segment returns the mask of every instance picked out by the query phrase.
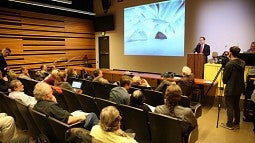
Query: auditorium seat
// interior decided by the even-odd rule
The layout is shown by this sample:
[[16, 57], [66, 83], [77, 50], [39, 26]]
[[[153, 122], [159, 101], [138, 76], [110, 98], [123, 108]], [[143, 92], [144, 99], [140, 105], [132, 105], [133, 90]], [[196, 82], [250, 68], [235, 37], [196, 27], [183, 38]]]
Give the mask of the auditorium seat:
[[57, 139], [57, 137], [53, 130], [53, 129], [49, 122], [47, 118], [49, 118], [44, 114], [39, 112], [31, 108], [29, 108], [30, 113], [32, 116], [35, 122], [41, 133], [45, 135], [49, 138], [51, 142], [58, 142]]
[[122, 122], [125, 129], [125, 130], [130, 129], [132, 129], [136, 134], [136, 138], [139, 143], [149, 143], [150, 141], [150, 134], [149, 127], [147, 119], [147, 113], [140, 109], [126, 105], [120, 104], [119, 107], [120, 113], [122, 117]]
[[95, 96], [96, 97], [105, 99], [109, 99], [109, 95], [112, 88], [116, 87], [118, 85], [108, 84], [102, 84], [98, 82], [92, 82], [94, 88]]
[[104, 107], [110, 106], [114, 106], [117, 107], [117, 103], [110, 101], [106, 99], [99, 98], [95, 98], [97, 106], [99, 110], [100, 113], [101, 111]]
[[65, 89], [62, 89], [63, 93], [63, 95], [67, 104], [68, 108], [69, 113], [70, 112], [73, 112], [77, 110], [82, 110], [82, 108], [76, 96], [76, 93], [73, 92]]
[[163, 105], [164, 103], [164, 96], [162, 92], [160, 92], [153, 90], [149, 90], [145, 89], [144, 91], [143, 89], [143, 93], [145, 98], [145, 103], [149, 104], [150, 105], [155, 107], [159, 105]]
[[182, 131], [182, 126], [184, 126], [188, 128], [189, 124], [176, 118], [160, 114], [149, 112], [148, 114], [149, 124], [150, 122], [151, 139], [152, 139], [151, 143], [185, 143], [189, 142], [187, 140], [189, 139], [185, 139], [185, 135], [183, 129]]
[[21, 78], [18, 78], [24, 86], [24, 93], [28, 95], [33, 97], [34, 96], [33, 91], [35, 86], [38, 82], [38, 81]]
[[141, 89], [134, 87], [130, 87], [128, 91], [129, 94], [131, 94], [136, 90], [141, 90]]
[[65, 100], [62, 89], [60, 87], [52, 86], [53, 94], [55, 97], [57, 101], [57, 102], [62, 109], [67, 110], [68, 110], [67, 102]]
[[93, 86], [91, 81], [85, 79], [83, 80], [82, 81], [82, 85], [81, 90], [82, 88], [83, 94], [84, 94], [94, 97], [95, 95]]
[[21, 114], [25, 121], [28, 128], [28, 132], [35, 138], [39, 136], [38, 135], [40, 134], [40, 131], [35, 122], [29, 111], [29, 106], [27, 106], [21, 102], [20, 101], [16, 101], [16, 104]]
[[99, 111], [96, 103], [95, 98], [87, 95], [81, 94], [76, 94], [78, 100], [81, 106], [83, 111], [86, 112], [91, 112], [95, 113], [99, 118]]

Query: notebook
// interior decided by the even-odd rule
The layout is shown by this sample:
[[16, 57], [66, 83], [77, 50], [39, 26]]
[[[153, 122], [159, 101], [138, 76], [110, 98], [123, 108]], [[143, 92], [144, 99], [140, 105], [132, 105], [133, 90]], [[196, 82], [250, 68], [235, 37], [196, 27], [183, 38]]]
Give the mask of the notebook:
[[76, 89], [81, 89], [82, 81], [75, 81], [75, 79], [72, 83], [72, 87]]

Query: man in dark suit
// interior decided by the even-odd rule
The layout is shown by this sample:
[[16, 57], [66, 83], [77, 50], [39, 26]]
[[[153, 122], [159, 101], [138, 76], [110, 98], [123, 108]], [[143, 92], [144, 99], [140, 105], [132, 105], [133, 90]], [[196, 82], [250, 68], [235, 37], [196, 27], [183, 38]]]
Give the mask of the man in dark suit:
[[207, 61], [207, 56], [210, 55], [210, 46], [206, 44], [205, 43], [205, 37], [200, 37], [199, 42], [195, 49], [194, 48], [194, 53], [203, 53], [204, 54], [206, 58], [206, 63]]
[[2, 73], [3, 78], [5, 75], [6, 77], [7, 71], [7, 64], [5, 58], [6, 57], [10, 55], [11, 54], [11, 50], [9, 48], [5, 48], [1, 51], [0, 56], [0, 69]]

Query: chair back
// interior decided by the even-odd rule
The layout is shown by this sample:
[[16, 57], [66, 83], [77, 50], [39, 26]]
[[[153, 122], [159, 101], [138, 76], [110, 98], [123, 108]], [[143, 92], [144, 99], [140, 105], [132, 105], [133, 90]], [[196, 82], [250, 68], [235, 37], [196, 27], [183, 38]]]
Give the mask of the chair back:
[[87, 80], [82, 80], [83, 82], [82, 83], [82, 87], [81, 87], [83, 91], [83, 95], [84, 94], [94, 97], [95, 95], [93, 85], [91, 81]]
[[53, 95], [54, 95], [57, 101], [57, 102], [62, 109], [67, 110], [68, 110], [67, 102], [65, 100], [63, 93], [62, 88], [56, 86], [52, 86], [53, 91]]
[[7, 104], [7, 105], [14, 115], [14, 116], [17, 126], [23, 130], [27, 130], [28, 129], [25, 121], [17, 107], [15, 99], [13, 99], [5, 95], [3, 95], [4, 99]]
[[128, 91], [129, 94], [134, 94], [132, 93], [136, 90], [142, 90], [140, 88], [132, 87], [130, 87]]
[[87, 95], [81, 94], [76, 94], [76, 96], [82, 108], [82, 112], [83, 111], [88, 113], [91, 112], [95, 113], [99, 118], [99, 111], [96, 103], [95, 98]]
[[31, 78], [35, 80], [37, 79], [36, 70], [32, 69], [28, 69], [28, 73]]
[[34, 120], [29, 111], [29, 106], [27, 106], [21, 102], [20, 101], [16, 101], [16, 104], [21, 114], [25, 121], [28, 128], [28, 132], [35, 138], [39, 136], [40, 132], [41, 133]]
[[116, 103], [105, 99], [99, 98], [95, 98], [96, 102], [99, 112], [101, 112], [101, 110], [105, 107], [109, 106], [113, 106], [117, 107], [117, 104]]
[[31, 108], [29, 108], [30, 113], [34, 120], [41, 133], [45, 135], [49, 138], [51, 142], [57, 142], [57, 137], [54, 132], [52, 127], [49, 122], [47, 118], [49, 118], [44, 114], [39, 112]]
[[147, 89], [143, 90], [143, 93], [145, 97], [145, 103], [149, 104], [150, 105], [155, 107], [159, 105], [163, 105], [164, 103], [164, 97], [163, 93], [158, 91], [152, 90], [145, 90]]
[[183, 141], [183, 135], [182, 127], [181, 127], [183, 122], [175, 118], [173, 118], [169, 116], [149, 112], [148, 115], [148, 117], [150, 125], [151, 136], [152, 140], [151, 143], [182, 143]]
[[62, 89], [65, 101], [66, 101], [68, 107], [68, 111], [71, 112], [78, 110], [81, 110], [82, 108], [77, 98], [76, 99], [76, 94], [74, 92], [64, 89]]
[[8, 107], [8, 106], [5, 101], [4, 96], [6, 96], [5, 93], [1, 92], [0, 93], [0, 112], [3, 113], [8, 113], [6, 114], [10, 116], [14, 116], [14, 115], [10, 110]]
[[136, 136], [135, 136], [138, 142], [142, 143], [146, 143], [150, 142], [150, 135], [149, 126], [147, 118], [147, 113], [141, 109], [140, 109], [126, 105], [121, 104], [120, 103], [119, 108], [122, 118], [122, 122], [124, 125], [125, 130], [130, 129], [132, 129], [136, 134]]
[[96, 97], [105, 99], [109, 99], [109, 95], [110, 91], [108, 91], [107, 86], [107, 84], [102, 84], [98, 82], [92, 82], [94, 88], [95, 96]]

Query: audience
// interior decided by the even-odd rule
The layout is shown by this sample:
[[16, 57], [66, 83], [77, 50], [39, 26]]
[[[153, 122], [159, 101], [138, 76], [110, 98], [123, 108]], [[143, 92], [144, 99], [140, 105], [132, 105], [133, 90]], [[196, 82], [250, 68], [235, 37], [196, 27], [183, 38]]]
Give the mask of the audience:
[[128, 76], [122, 76], [120, 80], [120, 87], [114, 87], [110, 92], [110, 96], [109, 100], [117, 103], [118, 104], [122, 104], [129, 105], [130, 101], [130, 94], [128, 92], [129, 88], [130, 89], [132, 81], [132, 78]]
[[7, 143], [28, 143], [29, 141], [29, 137], [25, 135], [17, 135], [16, 132], [16, 127], [15, 122], [13, 117], [9, 116], [8, 117], [6, 113], [0, 113], [0, 142]]
[[151, 87], [145, 79], [141, 79], [141, 77], [139, 76], [133, 76], [132, 81], [133, 79], [132, 86], [136, 86], [134, 87], [139, 86], [146, 87], [150, 88]]
[[58, 74], [58, 70], [52, 70], [51, 74], [47, 77], [44, 79], [44, 83], [45, 82], [50, 85], [54, 86], [54, 84]]
[[77, 90], [77, 91], [73, 88], [72, 87], [66, 80], [67, 80], [67, 76], [66, 72], [58, 72], [57, 78], [56, 79], [54, 85], [60, 87], [64, 89], [70, 90], [70, 91], [79, 93], [80, 95], [82, 92], [82, 90]]
[[3, 92], [8, 92], [8, 88], [9, 84], [8, 78], [6, 76], [4, 77], [3, 78], [2, 73], [0, 70], [0, 91]]
[[163, 114], [182, 119], [182, 120], [187, 122], [190, 123], [190, 127], [193, 128], [195, 128], [197, 124], [197, 121], [191, 109], [189, 108], [183, 107], [178, 105], [178, 103], [181, 99], [181, 96], [182, 92], [180, 87], [174, 83], [167, 88], [165, 95], [165, 104], [156, 107], [154, 112], [157, 113]]
[[247, 50], [248, 53], [255, 53], [255, 41], [251, 43], [250, 49]]
[[29, 76], [28, 69], [24, 66], [22, 66], [21, 69], [21, 75], [20, 73], [19, 78], [30, 79], [31, 79], [30, 74]]
[[72, 67], [68, 67], [66, 70], [67, 75], [67, 79], [72, 78], [78, 78], [78, 74], [77, 73]]
[[146, 106], [145, 102], [144, 104], [145, 98], [141, 90], [135, 90], [130, 97], [130, 106], [131, 106], [142, 109], [147, 112], [151, 112], [151, 110], [147, 104]]
[[11, 90], [10, 94], [9, 92], [9, 97], [13, 98], [13, 99], [21, 101], [22, 103], [28, 106], [29, 106], [33, 107], [37, 102], [37, 100], [33, 97], [27, 95], [22, 91], [24, 91], [24, 87], [22, 83], [18, 80], [12, 80], [10, 83], [9, 87]]
[[103, 78], [103, 74], [101, 70], [100, 69], [96, 69], [94, 72], [94, 77], [93, 82], [98, 82], [102, 84], [109, 84], [109, 81], [107, 79]]
[[39, 82], [41, 83], [37, 83], [34, 90], [34, 95], [37, 101], [37, 102], [34, 107], [34, 109], [47, 115], [55, 118], [65, 123], [70, 124], [76, 123], [78, 122], [85, 121], [84, 128], [90, 130], [92, 126], [96, 125], [98, 123], [98, 119], [96, 115], [93, 113], [86, 113], [84, 112], [78, 115], [73, 115], [67, 111], [61, 108], [56, 101], [56, 99], [52, 93], [52, 88], [48, 84], [44, 82]]
[[131, 137], [120, 128], [121, 122], [121, 117], [119, 112], [116, 107], [112, 106], [108, 106], [108, 107], [103, 108], [100, 114], [100, 120], [99, 125], [95, 125], [92, 129], [90, 133], [96, 139], [101, 141], [104, 143], [137, 143], [137, 141]]
[[49, 73], [47, 71], [47, 66], [45, 65], [41, 65], [40, 68], [41, 69], [36, 72], [38, 82], [39, 81], [40, 81], [44, 80], [46, 76], [48, 76]]

